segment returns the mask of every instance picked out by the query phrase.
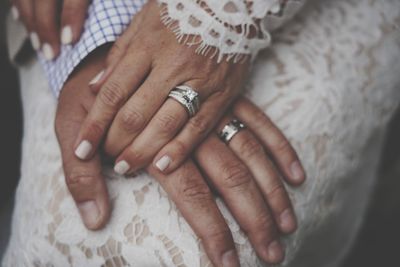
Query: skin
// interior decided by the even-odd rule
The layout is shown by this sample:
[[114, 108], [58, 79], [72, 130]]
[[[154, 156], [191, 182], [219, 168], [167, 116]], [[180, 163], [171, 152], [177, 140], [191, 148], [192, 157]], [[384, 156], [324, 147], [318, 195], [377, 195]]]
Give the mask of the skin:
[[[280, 235], [291, 233], [297, 228], [295, 215], [278, 170], [267, 155], [266, 150], [278, 162], [285, 164], [287, 158], [297, 158], [296, 153], [290, 145], [283, 150], [273, 150], [279, 143], [290, 143], [265, 115], [259, 115], [255, 121], [253, 115], [263, 113], [246, 98], [239, 98], [218, 123], [217, 128], [200, 144], [191, 157], [173, 172], [166, 174], [161, 172], [151, 164], [145, 168], [164, 188], [195, 232], [201, 239], [208, 255], [215, 266], [239, 266], [235, 248], [230, 231], [214, 200], [213, 192], [219, 193], [241, 227], [248, 236], [259, 257], [270, 263], [277, 263], [283, 260], [284, 250], [279, 240]], [[101, 171], [99, 151], [89, 160], [83, 161], [76, 158], [72, 148], [81, 125], [90, 111], [96, 100], [96, 91], [88, 87], [89, 79], [105, 65], [105, 58], [109, 48], [103, 47], [90, 56], [85, 61], [71, 76], [65, 85], [60, 95], [56, 119], [56, 132], [61, 147], [66, 183], [76, 203], [86, 227], [93, 230], [102, 228], [108, 221], [111, 211], [107, 190]], [[219, 140], [216, 133], [234, 117], [239, 118], [248, 126], [234, 137], [228, 145]], [[98, 215], [88, 219], [87, 209], [80, 207], [89, 201], [94, 201], [98, 210]], [[289, 211], [289, 218], [284, 223], [281, 216], [285, 211]], [[302, 181], [287, 181], [299, 185]]]
[[[177, 43], [175, 38], [158, 20], [159, 7], [151, 0], [135, 18], [131, 25], [110, 50], [106, 47], [96, 50], [71, 76], [61, 92], [56, 119], [56, 132], [61, 147], [66, 183], [76, 203], [86, 227], [93, 230], [102, 228], [108, 221], [111, 210], [106, 186], [101, 173], [100, 153], [94, 148], [84, 161], [77, 158], [74, 153], [81, 140], [89, 140], [96, 149], [103, 141], [105, 150], [119, 161], [126, 160], [131, 164], [130, 171], [144, 168], [159, 181], [196, 233], [202, 240], [208, 256], [216, 266], [238, 266], [238, 260], [231, 234], [214, 201], [212, 192], [218, 192], [250, 240], [260, 258], [270, 263], [280, 262], [285, 254], [279, 240], [280, 233], [292, 233], [296, 228], [296, 219], [288, 196], [283, 186], [281, 177], [293, 185], [300, 185], [306, 177], [296, 154], [288, 141], [263, 112], [247, 100], [238, 96], [248, 68], [247, 64], [217, 63], [212, 59], [194, 54], [194, 49]], [[59, 33], [52, 13], [57, 9], [48, 1], [15, 0], [15, 6], [21, 9], [22, 19], [26, 24], [29, 31], [42, 31], [40, 25], [49, 27], [40, 34], [42, 40], [49, 40]], [[184, 83], [194, 87], [200, 93], [202, 108], [194, 118], [188, 118], [185, 109], [174, 100], [166, 99], [170, 89]], [[238, 133], [228, 146], [218, 139], [216, 133], [236, 116], [249, 127]], [[65, 5], [75, 3], [77, 22], [74, 28], [74, 41], [77, 40], [87, 7], [87, 2], [78, 8], [76, 1], [64, 1]], [[164, 154], [172, 157], [172, 163], [162, 172], [154, 165]], [[69, 16], [64, 15], [72, 12], [70, 7], [62, 10], [62, 25], [67, 25]], [[43, 8], [50, 14], [45, 22], [37, 22], [36, 17], [44, 19], [39, 7], [46, 4]], [[88, 85], [91, 78], [103, 69], [107, 69], [95, 84]], [[49, 41], [55, 50], [57, 41]], [[293, 164], [298, 164], [297, 172], [293, 172]]]
[[[60, 47], [62, 43], [61, 33], [65, 27], [70, 27], [71, 31], [71, 37], [66, 44], [73, 44], [77, 42], [81, 34], [86, 15], [87, 9], [90, 2], [89, 0], [64, 0], [62, 6], [58, 6], [58, 0], [12, 0], [13, 7], [18, 11], [19, 17], [24, 24], [31, 37], [33, 33], [38, 35], [39, 47], [33, 47], [39, 50], [43, 49], [45, 43], [51, 46], [53, 57], [48, 59], [50, 60], [56, 57], [60, 52]], [[59, 14], [58, 10], [61, 10], [60, 16]]]

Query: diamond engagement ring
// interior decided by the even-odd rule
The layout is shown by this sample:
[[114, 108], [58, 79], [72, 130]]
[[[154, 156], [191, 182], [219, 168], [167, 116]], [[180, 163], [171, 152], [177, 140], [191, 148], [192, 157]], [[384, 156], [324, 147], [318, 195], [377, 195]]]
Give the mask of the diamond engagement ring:
[[222, 130], [219, 134], [220, 139], [226, 143], [229, 143], [232, 138], [240, 131], [245, 128], [245, 125], [238, 120], [236, 119], [231, 120], [227, 125], [226, 124]]
[[199, 98], [199, 96], [197, 92], [190, 87], [185, 85], [181, 85], [176, 87], [172, 89], [168, 96], [174, 99], [184, 106], [188, 112], [189, 116], [192, 117], [197, 113], [200, 107]]

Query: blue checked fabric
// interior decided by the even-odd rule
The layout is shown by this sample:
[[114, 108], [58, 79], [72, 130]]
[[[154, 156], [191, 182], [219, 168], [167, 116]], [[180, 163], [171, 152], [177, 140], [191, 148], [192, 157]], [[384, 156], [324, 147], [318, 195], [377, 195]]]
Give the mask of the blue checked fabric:
[[40, 54], [39, 59], [43, 67], [51, 88], [56, 96], [58, 97], [61, 90], [68, 77], [74, 69], [87, 55], [98, 47], [106, 43], [113, 42], [120, 36], [130, 23], [133, 17], [141, 8], [146, 2], [146, 0], [93, 0], [88, 10], [87, 17], [82, 35], [79, 41], [74, 45], [62, 46], [60, 55], [56, 59], [50, 62], [45, 60]]

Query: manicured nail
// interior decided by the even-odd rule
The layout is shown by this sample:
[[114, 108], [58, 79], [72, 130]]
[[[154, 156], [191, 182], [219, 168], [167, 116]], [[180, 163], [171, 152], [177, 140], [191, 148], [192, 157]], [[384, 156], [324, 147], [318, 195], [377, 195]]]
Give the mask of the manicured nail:
[[40, 40], [38, 34], [35, 32], [31, 32], [30, 34], [30, 38], [32, 46], [34, 49], [35, 50], [39, 50], [40, 48]]
[[86, 140], [83, 140], [79, 145], [75, 151], [75, 155], [79, 158], [83, 160], [87, 158], [91, 151], [92, 150], [92, 146], [90, 142]]
[[222, 263], [223, 267], [240, 267], [239, 259], [238, 258], [237, 254], [235, 250], [232, 250], [225, 252], [222, 257]]
[[89, 83], [89, 86], [92, 86], [96, 84], [102, 77], [105, 71], [106, 70], [103, 70], [97, 74]]
[[18, 20], [19, 18], [19, 13], [18, 9], [14, 6], [12, 6], [11, 10], [12, 16], [14, 20]]
[[285, 211], [281, 213], [280, 218], [280, 225], [283, 231], [287, 233], [293, 232], [296, 228], [297, 227], [295, 218], [293, 212], [292, 213], [291, 209], [286, 209]]
[[92, 201], [88, 201], [78, 204], [78, 208], [85, 225], [89, 228], [92, 228], [96, 226], [100, 217], [100, 213], [96, 203], [95, 201], [91, 200]]
[[130, 168], [130, 165], [124, 160], [120, 161], [114, 166], [114, 171], [119, 174], [122, 175], [126, 174]]
[[73, 37], [72, 30], [71, 26], [66, 26], [62, 29], [61, 34], [61, 43], [65, 45], [71, 44], [73, 40]]
[[166, 155], [164, 156], [155, 163], [155, 166], [162, 172], [169, 166], [171, 162], [171, 158], [168, 156]]
[[268, 247], [268, 256], [269, 260], [273, 263], [278, 263], [282, 261], [284, 256], [284, 254], [282, 246], [279, 241], [274, 241], [270, 243]]
[[298, 182], [300, 182], [304, 180], [304, 171], [302, 167], [298, 161], [292, 163], [290, 169], [291, 169], [292, 177], [292, 178]]
[[50, 44], [46, 43], [43, 46], [42, 51], [45, 58], [45, 59], [49, 61], [54, 59], [54, 52]]

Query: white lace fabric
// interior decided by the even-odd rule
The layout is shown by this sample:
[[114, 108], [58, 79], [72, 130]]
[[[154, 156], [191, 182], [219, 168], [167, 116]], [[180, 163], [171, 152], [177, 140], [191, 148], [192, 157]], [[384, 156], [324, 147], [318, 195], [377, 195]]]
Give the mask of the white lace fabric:
[[[269, 115], [291, 141], [306, 168], [307, 182], [300, 188], [287, 188], [299, 221], [299, 229], [292, 235], [283, 238], [286, 249], [286, 260], [279, 267], [337, 266], [351, 244], [360, 226], [374, 183], [387, 122], [399, 106], [400, 94], [400, 0], [375, 1], [363, 0], [318, 0], [307, 6], [296, 19], [275, 36], [275, 42], [269, 50], [259, 54], [248, 84], [248, 96]], [[60, 153], [53, 126], [57, 102], [52, 95], [39, 63], [35, 61], [20, 67], [21, 86], [24, 111], [24, 133], [21, 177], [16, 194], [10, 243], [2, 263], [6, 267], [211, 267], [200, 241], [160, 185], [149, 174], [141, 173], [135, 178], [127, 179], [112, 172], [111, 165], [104, 168], [113, 208], [111, 220], [102, 231], [94, 232], [86, 230], [65, 184]], [[258, 259], [249, 241], [223, 202], [218, 199], [217, 203], [231, 230], [240, 258], [242, 267], [254, 267], [269, 266]], [[4, 179], [10, 178], [3, 172]]]
[[218, 63], [224, 58], [236, 62], [243, 58], [250, 56], [254, 59], [259, 51], [269, 46], [271, 42], [270, 31], [274, 30], [292, 17], [302, 6], [306, 0], [191, 0], [187, 1], [179, 0], [158, 0], [163, 6], [161, 17], [163, 23], [175, 33], [179, 41], [188, 45], [197, 45], [196, 52], [205, 55], [211, 54], [211, 58], [217, 56]]

